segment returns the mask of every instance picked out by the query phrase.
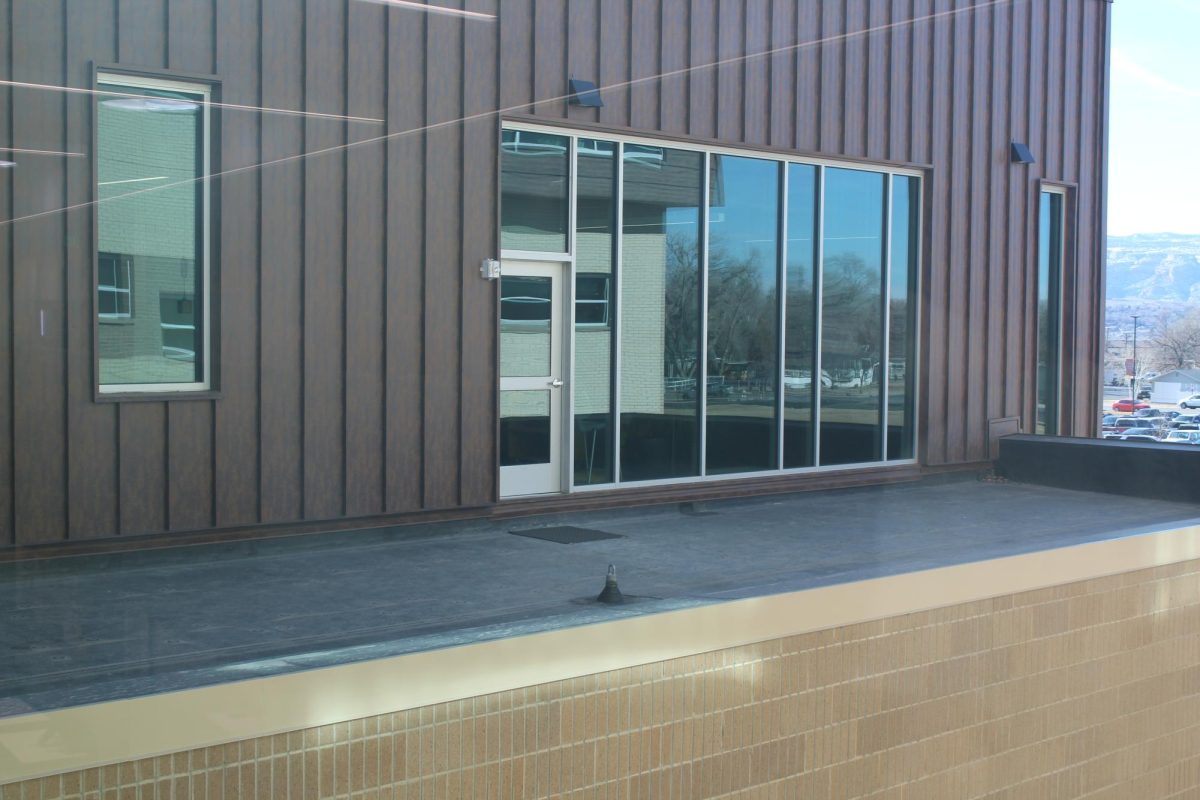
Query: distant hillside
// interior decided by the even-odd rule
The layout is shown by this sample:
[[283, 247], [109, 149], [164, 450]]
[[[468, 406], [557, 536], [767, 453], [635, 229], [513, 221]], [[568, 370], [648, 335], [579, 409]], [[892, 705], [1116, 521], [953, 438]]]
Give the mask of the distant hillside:
[[1110, 302], [1122, 305], [1151, 306], [1158, 304], [1172, 305], [1184, 303], [1200, 305], [1200, 235], [1160, 233], [1107, 237], [1107, 297]]

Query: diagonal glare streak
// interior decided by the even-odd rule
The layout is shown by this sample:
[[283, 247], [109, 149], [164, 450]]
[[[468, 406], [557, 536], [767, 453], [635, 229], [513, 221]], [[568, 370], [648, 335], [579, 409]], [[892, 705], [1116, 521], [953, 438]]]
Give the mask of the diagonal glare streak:
[[[477, 113], [402, 131], [367, 138], [225, 170], [205, 176], [191, 178], [125, 193], [115, 197], [92, 200], [0, 221], [0, 225], [7, 225], [80, 209], [104, 202], [121, 200], [147, 193], [160, 191], [207, 180], [217, 179], [358, 147], [387, 141], [410, 135], [426, 133], [457, 125], [478, 121], [550, 103], [567, 101], [571, 96], [566, 94]], [[674, 77], [701, 70], [718, 68], [736, 63], [868, 35], [1003, 5], [1023, 3], [1027, 0], [988, 0], [978, 5], [932, 13], [908, 20], [888, 23], [855, 31], [738, 56], [733, 56], [704, 64], [680, 68], [598, 87], [598, 91], [613, 91]]]

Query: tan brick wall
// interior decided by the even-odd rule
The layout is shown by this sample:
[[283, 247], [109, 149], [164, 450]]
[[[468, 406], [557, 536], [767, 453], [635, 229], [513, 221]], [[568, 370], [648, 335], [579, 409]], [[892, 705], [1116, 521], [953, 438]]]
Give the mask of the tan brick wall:
[[0, 790], [0, 800], [163, 798], [681, 798], [756, 798], [986, 800], [1151, 800], [1200, 797], [1200, 562], [1194, 561], [924, 612], [286, 734], [9, 785]]

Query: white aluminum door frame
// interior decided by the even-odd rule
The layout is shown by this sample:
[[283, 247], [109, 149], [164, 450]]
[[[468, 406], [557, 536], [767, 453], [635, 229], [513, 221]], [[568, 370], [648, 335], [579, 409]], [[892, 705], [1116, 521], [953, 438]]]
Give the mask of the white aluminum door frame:
[[[546, 277], [551, 278], [551, 341], [549, 371], [547, 375], [498, 378], [501, 399], [506, 391], [548, 391], [550, 396], [550, 458], [548, 463], [500, 467], [500, 497], [505, 498], [558, 493], [564, 490], [564, 426], [566, 387], [564, 310], [566, 302], [565, 283], [568, 271], [566, 262], [505, 260], [502, 265], [502, 278], [515, 276]], [[500, 342], [503, 348], [503, 329]]]

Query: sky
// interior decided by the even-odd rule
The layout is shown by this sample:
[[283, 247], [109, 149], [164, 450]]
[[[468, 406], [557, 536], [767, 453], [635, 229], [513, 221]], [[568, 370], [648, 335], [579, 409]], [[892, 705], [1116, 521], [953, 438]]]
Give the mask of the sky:
[[1200, 234], [1200, 0], [1116, 0], [1112, 7], [1112, 60], [1111, 67], [1108, 234], [1113, 235], [1160, 232]]

